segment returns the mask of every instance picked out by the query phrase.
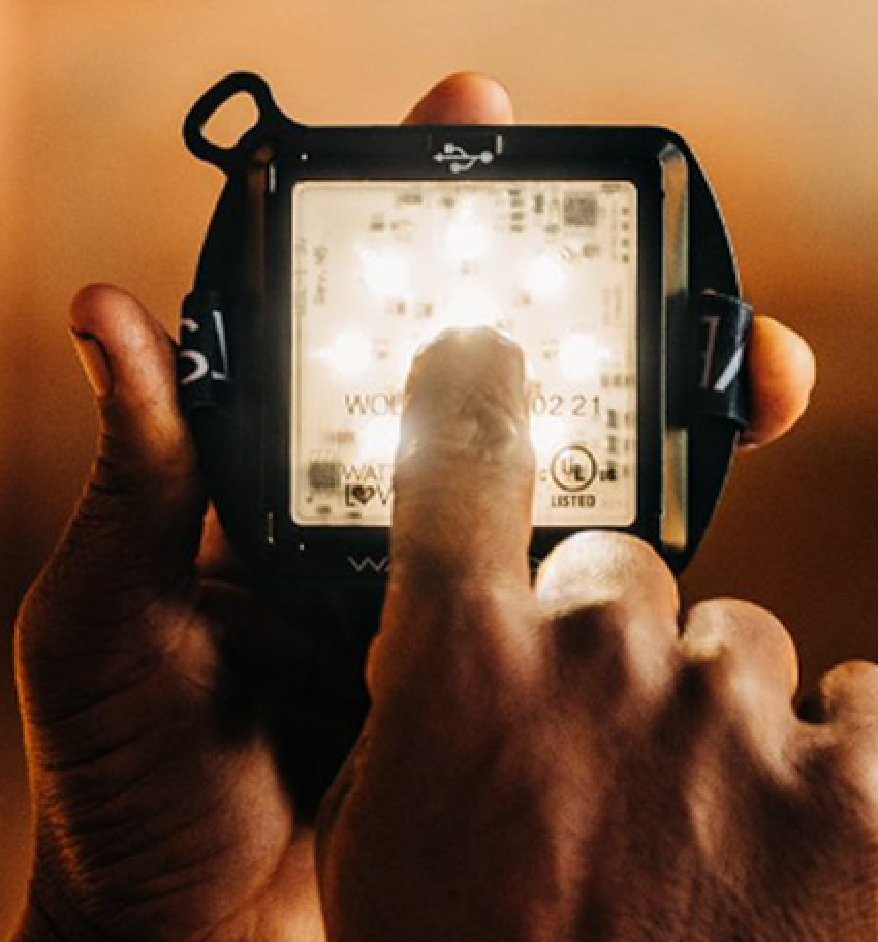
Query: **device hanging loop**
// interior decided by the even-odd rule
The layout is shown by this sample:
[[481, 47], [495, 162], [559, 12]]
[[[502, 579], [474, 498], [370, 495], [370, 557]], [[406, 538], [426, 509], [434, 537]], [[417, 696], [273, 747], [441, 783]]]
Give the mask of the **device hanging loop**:
[[[184, 139], [188, 148], [194, 156], [219, 168], [228, 175], [234, 170], [249, 141], [255, 136], [264, 138], [280, 128], [290, 123], [278, 107], [267, 83], [255, 73], [240, 71], [227, 76], [212, 87], [195, 102], [184, 122]], [[251, 97], [257, 109], [257, 122], [244, 133], [234, 145], [222, 146], [209, 139], [204, 133], [207, 125], [225, 103], [240, 94], [245, 94]]]

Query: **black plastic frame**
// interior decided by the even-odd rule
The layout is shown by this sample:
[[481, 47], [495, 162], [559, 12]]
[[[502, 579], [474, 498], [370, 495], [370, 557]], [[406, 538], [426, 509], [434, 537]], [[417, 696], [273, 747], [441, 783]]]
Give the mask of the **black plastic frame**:
[[[432, 127], [306, 128], [283, 117], [262, 79], [240, 72], [220, 82], [196, 103], [185, 125], [186, 142], [195, 154], [223, 169], [228, 179], [202, 249], [195, 289], [221, 295], [234, 370], [217, 409], [196, 412], [191, 418], [209, 490], [232, 542], [261, 571], [305, 581], [383, 579], [389, 551], [387, 527], [296, 527], [289, 514], [292, 188], [303, 180], [618, 180], [634, 183], [638, 196], [638, 509], [634, 526], [623, 528], [650, 541], [677, 571], [691, 558], [719, 495], [738, 430], [727, 423], [703, 422], [691, 405], [697, 367], [698, 325], [690, 300], [708, 289], [736, 296], [741, 292], [727, 234], [710, 188], [687, 144], [673, 131], [651, 127]], [[690, 433], [688, 537], [684, 547], [662, 546], [663, 480], [661, 453], [664, 431], [669, 423], [686, 427]], [[238, 93], [250, 94], [258, 105], [259, 121], [235, 146], [221, 149], [204, 138], [203, 127], [224, 101]], [[669, 168], [683, 175], [680, 207], [687, 225], [684, 291], [669, 295], [664, 222], [670, 196]], [[454, 177], [432, 157], [449, 141], [476, 152], [488, 146], [503, 152], [488, 166], [477, 164], [462, 177]], [[542, 527], [534, 530], [531, 553], [538, 560], [573, 530]]]

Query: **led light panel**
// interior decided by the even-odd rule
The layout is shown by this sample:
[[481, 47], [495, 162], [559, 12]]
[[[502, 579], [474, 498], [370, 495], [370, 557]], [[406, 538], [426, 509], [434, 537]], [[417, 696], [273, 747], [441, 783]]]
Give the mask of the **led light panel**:
[[637, 191], [630, 182], [542, 181], [471, 182], [305, 182], [292, 187], [293, 279], [291, 478], [290, 514], [298, 526], [387, 526], [391, 520], [393, 463], [399, 432], [403, 385], [414, 352], [448, 327], [490, 325], [509, 333], [526, 351], [531, 381], [531, 425], [538, 466], [533, 524], [558, 527], [629, 526], [637, 512]]

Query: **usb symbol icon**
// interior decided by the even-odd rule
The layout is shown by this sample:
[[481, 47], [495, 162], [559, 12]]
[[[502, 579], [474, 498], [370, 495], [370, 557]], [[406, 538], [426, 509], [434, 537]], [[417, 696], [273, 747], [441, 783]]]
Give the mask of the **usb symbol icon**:
[[487, 165], [493, 162], [495, 156], [491, 151], [486, 149], [476, 154], [469, 153], [464, 147], [451, 143], [446, 143], [441, 151], [437, 152], [433, 158], [437, 163], [447, 163], [451, 173], [458, 174], [469, 171], [478, 163]]

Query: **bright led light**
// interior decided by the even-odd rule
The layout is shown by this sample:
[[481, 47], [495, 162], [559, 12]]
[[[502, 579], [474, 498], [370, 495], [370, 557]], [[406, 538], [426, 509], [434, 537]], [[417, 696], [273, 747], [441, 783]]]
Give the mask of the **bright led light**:
[[550, 297], [559, 294], [566, 282], [566, 275], [563, 262], [558, 252], [543, 252], [538, 255], [530, 262], [525, 271], [523, 283], [526, 290], [538, 298]]
[[400, 417], [395, 415], [374, 417], [368, 421], [363, 429], [362, 436], [361, 458], [376, 458], [382, 460], [391, 460], [397, 449], [399, 443], [401, 423]]
[[368, 368], [373, 362], [373, 353], [371, 343], [367, 335], [358, 331], [346, 331], [336, 336], [331, 346], [325, 353], [326, 358], [334, 369], [339, 373], [350, 375], [362, 372]]
[[570, 379], [586, 379], [595, 377], [601, 367], [609, 358], [609, 352], [606, 347], [596, 341], [594, 337], [588, 334], [578, 333], [562, 340], [559, 349], [559, 364], [563, 375]]
[[538, 459], [555, 451], [565, 438], [565, 434], [567, 431], [565, 423], [559, 418], [547, 416], [532, 416], [530, 426], [531, 439]]
[[363, 265], [363, 277], [369, 289], [382, 298], [400, 296], [406, 293], [410, 283], [410, 270], [405, 258], [401, 252], [387, 249], [379, 251], [363, 248], [360, 252]]
[[465, 262], [481, 257], [486, 253], [490, 240], [490, 232], [485, 223], [474, 217], [472, 207], [464, 207], [448, 223], [445, 233], [445, 243], [448, 254], [455, 262]]
[[[327, 527], [390, 526], [394, 456], [399, 440], [406, 379], [414, 357], [447, 330], [485, 327], [502, 330], [525, 350], [532, 439], [537, 458], [533, 523], [572, 529], [594, 525], [625, 526], [633, 520], [637, 505], [637, 424], [638, 411], [636, 338], [638, 285], [634, 253], [622, 264], [622, 237], [636, 245], [636, 191], [632, 185], [606, 187], [602, 181], [457, 180], [450, 177], [435, 181], [306, 181], [294, 187], [292, 210], [292, 329], [289, 348], [293, 370], [290, 405], [291, 515], [297, 525]], [[586, 452], [605, 474], [586, 480], [592, 470]], [[590, 226], [595, 203], [602, 224]], [[577, 478], [578, 463], [589, 467]]]
[[493, 326], [503, 317], [496, 299], [484, 286], [477, 284], [463, 284], [452, 289], [442, 311], [442, 320], [448, 326], [462, 327]]

